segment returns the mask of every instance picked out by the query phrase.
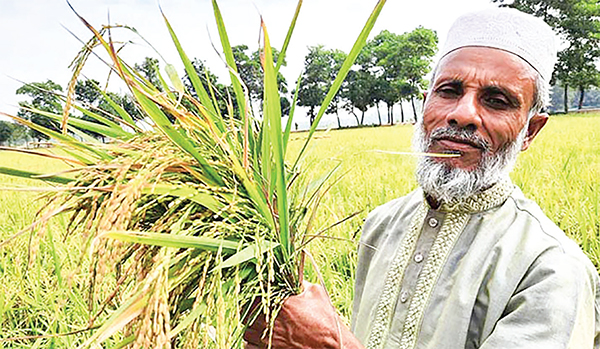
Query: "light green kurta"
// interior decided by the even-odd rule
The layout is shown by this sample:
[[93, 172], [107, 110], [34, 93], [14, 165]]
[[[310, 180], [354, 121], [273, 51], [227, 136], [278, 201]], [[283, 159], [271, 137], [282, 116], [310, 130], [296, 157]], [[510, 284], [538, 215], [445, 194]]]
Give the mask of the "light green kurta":
[[513, 348], [574, 349], [600, 348], [600, 281], [594, 266], [575, 243], [544, 215], [537, 205], [523, 196], [522, 192], [509, 181], [505, 181], [465, 201], [445, 204], [436, 211], [429, 207], [420, 188], [405, 197], [394, 200], [374, 210], [366, 220], [362, 234], [356, 278], [352, 328], [358, 339], [370, 349], [383, 348], [438, 348], [442, 349], [463, 348]]

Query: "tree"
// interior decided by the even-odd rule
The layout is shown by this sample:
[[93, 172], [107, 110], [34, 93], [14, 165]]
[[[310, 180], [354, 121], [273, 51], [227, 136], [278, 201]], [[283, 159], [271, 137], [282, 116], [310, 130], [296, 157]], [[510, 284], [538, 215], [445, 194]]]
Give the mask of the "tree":
[[558, 33], [566, 44], [564, 49], [559, 52], [558, 59], [551, 82], [560, 84], [564, 92], [563, 98], [564, 112], [568, 112], [568, 93], [569, 87], [575, 87], [579, 93], [578, 109], [582, 108], [586, 90], [593, 86], [600, 86], [600, 73], [596, 64], [600, 55], [600, 3], [595, 0], [516, 0], [511, 4], [502, 4], [505, 0], [492, 0], [499, 3], [503, 6], [509, 6], [542, 18]]
[[[24, 85], [15, 91], [19, 94], [31, 97], [29, 102], [19, 102], [19, 105], [24, 108], [35, 109], [56, 114], [62, 114], [62, 107], [58, 93], [62, 92], [62, 87], [49, 79], [45, 82], [36, 82]], [[17, 115], [22, 118], [29, 120], [39, 125], [55, 131], [60, 131], [60, 127], [59, 123], [47, 117], [25, 109], [20, 109]], [[35, 130], [31, 129], [30, 132], [31, 137], [38, 140], [45, 140], [50, 139], [46, 135]]]
[[11, 129], [12, 127], [11, 134], [9, 141], [8, 140], [9, 144], [14, 145], [24, 144], [30, 141], [30, 132], [29, 128], [23, 125], [16, 123], [10, 123]]
[[0, 145], [4, 145], [10, 140], [12, 133], [12, 127], [10, 122], [5, 122], [7, 121], [0, 120]]
[[389, 125], [393, 124], [393, 106], [397, 103], [401, 101], [401, 96], [399, 86], [402, 81], [402, 77], [400, 75], [400, 71], [392, 69], [388, 64], [397, 53], [397, 48], [401, 39], [400, 35], [392, 33], [387, 30], [383, 30], [371, 40], [367, 44], [363, 50], [370, 50], [373, 61], [373, 66], [374, 74], [377, 80], [376, 84], [378, 96], [377, 101], [383, 101], [387, 107], [387, 121]]
[[414, 98], [422, 98], [420, 91], [426, 90], [428, 86], [424, 77], [430, 70], [433, 58], [437, 50], [438, 37], [435, 31], [420, 26], [411, 32], [403, 34], [403, 39], [399, 48], [404, 59], [399, 62], [399, 66], [401, 73], [410, 88], [406, 89], [411, 102], [414, 118], [418, 119], [414, 102]]
[[87, 79], [83, 80], [77, 81], [75, 88], [75, 96], [77, 101], [96, 107], [98, 102], [102, 96], [100, 90], [99, 82], [93, 79]]
[[[362, 69], [358, 70], [352, 70], [349, 72], [344, 84], [343, 95], [347, 102], [345, 105], [345, 109], [349, 111], [357, 120], [357, 125], [361, 126], [364, 125], [364, 116], [369, 107], [373, 106], [375, 102], [374, 95], [372, 92], [372, 88], [375, 80], [368, 69]], [[354, 111], [355, 108], [362, 112], [359, 120], [359, 118]]]
[[15, 145], [25, 143], [29, 140], [29, 132], [28, 128], [22, 125], [13, 122], [0, 120], [0, 145]]
[[163, 90], [162, 85], [158, 76], [158, 71], [159, 63], [158, 59], [149, 57], [145, 57], [144, 61], [140, 64], [135, 63], [134, 69], [141, 73], [144, 78], [154, 86], [161, 91]]
[[260, 100], [259, 96], [262, 96], [262, 69], [260, 66], [260, 61], [256, 61], [250, 58], [246, 52], [248, 49], [248, 45], [237, 45], [232, 48], [234, 59], [241, 79], [248, 89], [249, 97], [253, 100]]
[[564, 90], [563, 101], [563, 109], [566, 114], [568, 111], [568, 88], [573, 87], [578, 90], [579, 96], [577, 108], [582, 109], [585, 93], [586, 90], [593, 86], [600, 86], [600, 74], [594, 62], [595, 51], [599, 50], [596, 47], [580, 48], [578, 43], [575, 43], [558, 53], [559, 59], [555, 67], [553, 78], [555, 83], [559, 83]]
[[[437, 50], [437, 34], [432, 30], [419, 27], [414, 30], [400, 35], [384, 30], [372, 39], [366, 47], [372, 54], [374, 74], [378, 80], [376, 90], [379, 95], [376, 99], [386, 103], [388, 112], [388, 123], [393, 124], [393, 105], [404, 100], [410, 100], [413, 106], [413, 113], [416, 119], [416, 110], [414, 106], [414, 97], [420, 98], [420, 90], [426, 89], [426, 81], [422, 78], [429, 72], [433, 57]], [[404, 112], [400, 103], [402, 118], [404, 122]]]
[[[312, 125], [316, 116], [316, 108], [320, 106], [326, 95], [346, 56], [346, 54], [339, 50], [326, 50], [323, 45], [309, 47], [308, 55], [305, 56], [304, 69], [300, 86], [298, 86], [298, 105], [308, 107], [309, 109], [308, 114]], [[327, 109], [327, 113], [337, 113], [341, 101], [340, 96], [335, 96], [332, 105]], [[338, 117], [338, 126], [341, 126], [341, 124]]]
[[[277, 78], [278, 90], [280, 95], [280, 99], [282, 114], [282, 116], [288, 115], [291, 105], [289, 101], [285, 96], [288, 93], [287, 82], [284, 76], [278, 70], [277, 74]], [[259, 101], [263, 102], [264, 80], [264, 75], [263, 66], [262, 62], [264, 61], [262, 51], [256, 51], [252, 53], [251, 59], [260, 67], [259, 73], [258, 80], [260, 88], [257, 96]], [[280, 53], [279, 53], [278, 49], [271, 47], [274, 62], [278, 61]], [[286, 66], [287, 62], [283, 59], [282, 66]], [[262, 103], [261, 108], [262, 110]]]
[[568, 48], [562, 51], [564, 53], [561, 57], [564, 63], [571, 69], [568, 77], [570, 84], [578, 89], [579, 93], [578, 109], [582, 109], [585, 91], [593, 86], [600, 86], [600, 72], [597, 67], [598, 58], [600, 58], [600, 2], [587, 0], [575, 2], [568, 12], [561, 24], [566, 37], [570, 44]]

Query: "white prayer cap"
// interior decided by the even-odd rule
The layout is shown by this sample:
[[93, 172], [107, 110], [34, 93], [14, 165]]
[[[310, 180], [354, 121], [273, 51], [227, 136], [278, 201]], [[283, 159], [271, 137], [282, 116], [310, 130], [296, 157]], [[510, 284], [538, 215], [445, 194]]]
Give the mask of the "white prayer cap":
[[501, 49], [514, 54], [526, 61], [539, 73], [544, 81], [549, 82], [557, 57], [557, 45], [555, 35], [550, 27], [541, 19], [510, 8], [494, 8], [463, 15], [456, 20], [449, 31], [446, 43], [441, 53], [442, 58], [449, 53], [460, 48], [470, 46], [480, 46]]

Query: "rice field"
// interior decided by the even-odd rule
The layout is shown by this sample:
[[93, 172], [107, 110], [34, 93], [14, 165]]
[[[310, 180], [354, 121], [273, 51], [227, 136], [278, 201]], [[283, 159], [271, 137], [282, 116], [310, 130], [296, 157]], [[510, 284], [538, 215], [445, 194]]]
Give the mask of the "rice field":
[[[315, 220], [317, 232], [355, 212], [359, 212], [357, 216], [327, 231], [328, 238], [315, 239], [308, 248], [315, 260], [315, 266], [307, 263], [306, 274], [310, 281], [317, 281], [317, 270], [321, 273], [336, 307], [345, 318], [350, 316], [357, 243], [363, 218], [376, 206], [407, 193], [417, 186], [413, 177], [414, 159], [408, 156], [387, 154], [376, 151], [410, 151], [411, 125], [340, 130], [318, 133], [304, 165], [313, 169], [305, 180], [316, 179], [327, 169], [340, 165], [336, 173], [338, 180], [325, 196]], [[89, 294], [87, 256], [79, 256], [79, 238], [63, 236], [68, 217], [54, 220], [39, 237], [24, 234], [0, 247], [0, 348], [70, 348], [82, 343], [89, 333], [77, 333], [61, 337], [56, 334], [76, 332], [89, 326], [90, 316], [98, 311], [97, 305], [87, 303]], [[550, 218], [581, 246], [596, 266], [600, 267], [600, 115], [553, 116], [529, 150], [521, 155], [512, 176], [513, 180], [527, 195], [538, 203]], [[31, 192], [0, 191], [0, 241], [4, 241], [34, 221], [36, 212], [44, 205], [43, 199], [37, 200], [38, 194]], [[61, 162], [0, 151], [1, 165], [40, 172], [57, 172], [65, 167]], [[0, 187], [37, 184], [0, 175]], [[294, 133], [291, 137], [292, 152], [301, 146], [305, 133]], [[28, 251], [31, 239], [40, 239], [40, 251]]]

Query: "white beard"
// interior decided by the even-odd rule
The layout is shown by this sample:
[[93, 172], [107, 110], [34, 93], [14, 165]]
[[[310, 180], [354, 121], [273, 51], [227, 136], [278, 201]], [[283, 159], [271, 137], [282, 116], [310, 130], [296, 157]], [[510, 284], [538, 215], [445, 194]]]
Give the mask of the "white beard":
[[[483, 151], [481, 161], [474, 170], [467, 170], [451, 167], [431, 157], [421, 157], [418, 162], [416, 172], [417, 180], [424, 192], [435, 200], [447, 202], [453, 199], [458, 200], [463, 200], [490, 187], [502, 179], [507, 178], [515, 163], [518, 155], [521, 150], [528, 128], [527, 123], [513, 142], [508, 144], [495, 154], [491, 154], [487, 145]], [[422, 123], [420, 121], [415, 127], [413, 138], [413, 147], [416, 152], [428, 152], [432, 141], [425, 134]], [[482, 144], [486, 143], [471, 133], [469, 140]], [[436, 129], [433, 133], [453, 132], [452, 128], [448, 127], [442, 130]]]

